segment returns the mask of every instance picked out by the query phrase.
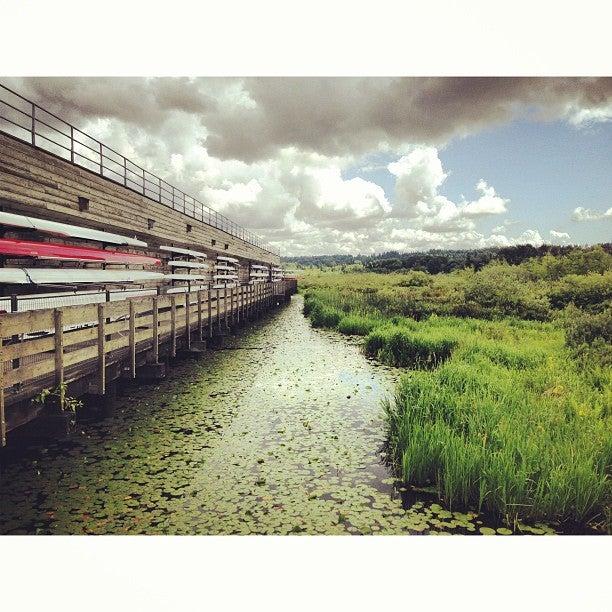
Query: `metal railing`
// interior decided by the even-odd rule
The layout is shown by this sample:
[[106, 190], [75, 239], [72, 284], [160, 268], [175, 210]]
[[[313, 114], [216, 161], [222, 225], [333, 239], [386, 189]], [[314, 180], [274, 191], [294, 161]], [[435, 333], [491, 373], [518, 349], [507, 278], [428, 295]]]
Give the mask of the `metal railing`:
[[0, 131], [60, 157], [168, 207], [181, 212], [192, 218], [203, 222], [275, 255], [280, 253], [251, 232], [241, 227], [226, 217], [120, 154], [111, 148], [28, 99], [0, 83]]

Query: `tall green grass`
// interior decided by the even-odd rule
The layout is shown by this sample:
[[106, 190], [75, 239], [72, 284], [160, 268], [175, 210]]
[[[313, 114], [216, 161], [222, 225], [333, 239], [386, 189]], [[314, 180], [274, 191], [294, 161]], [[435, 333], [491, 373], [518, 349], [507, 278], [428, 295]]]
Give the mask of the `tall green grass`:
[[[329, 274], [320, 282], [309, 280], [304, 310], [313, 324], [364, 337], [364, 352], [386, 363], [410, 369], [399, 383], [395, 399], [385, 406], [391, 454], [399, 475], [410, 484], [435, 486], [441, 498], [452, 507], [470, 507], [498, 515], [510, 524], [520, 519], [610, 526], [612, 443], [611, 427], [612, 375], [603, 361], [575, 360], [565, 344], [563, 325], [511, 317], [493, 320], [423, 313], [408, 317], [402, 313], [415, 313], [405, 292], [415, 288], [404, 288], [391, 276], [373, 279], [375, 275]], [[452, 281], [448, 279], [435, 281], [439, 287], [446, 282], [452, 295]], [[353, 277], [368, 276], [366, 284]], [[431, 291], [431, 283], [423, 285], [420, 289]], [[527, 318], [536, 318], [523, 309]]]

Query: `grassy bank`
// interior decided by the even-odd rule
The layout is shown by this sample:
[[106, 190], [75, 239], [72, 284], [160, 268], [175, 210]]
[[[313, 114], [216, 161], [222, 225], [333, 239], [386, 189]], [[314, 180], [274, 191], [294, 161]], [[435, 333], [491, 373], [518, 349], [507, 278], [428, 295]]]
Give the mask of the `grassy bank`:
[[[314, 325], [364, 337], [364, 352], [384, 362], [407, 368], [393, 402], [386, 406], [390, 447], [398, 474], [410, 484], [434, 486], [441, 498], [453, 508], [470, 507], [496, 514], [511, 524], [518, 520], [567, 522], [609, 527], [612, 389], [609, 356], [610, 313], [606, 282], [609, 271], [561, 274], [556, 280], [537, 278], [528, 279], [510, 295], [504, 279], [496, 285], [499, 270], [485, 270], [481, 279], [473, 272], [432, 276], [423, 273], [388, 275], [324, 272], [305, 273], [300, 283], [305, 292], [305, 311]], [[457, 316], [466, 292], [470, 292], [472, 304]], [[558, 299], [568, 287], [573, 287], [574, 299]], [[525, 269], [509, 271], [512, 278], [525, 274]]]

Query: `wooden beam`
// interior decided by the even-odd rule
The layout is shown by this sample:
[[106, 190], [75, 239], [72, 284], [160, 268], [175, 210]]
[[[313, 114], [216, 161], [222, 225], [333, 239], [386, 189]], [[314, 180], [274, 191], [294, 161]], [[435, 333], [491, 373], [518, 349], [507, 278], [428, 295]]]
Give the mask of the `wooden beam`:
[[208, 337], [211, 338], [213, 334], [212, 325], [212, 298], [210, 288], [207, 291], [207, 313], [208, 327], [207, 331], [208, 333]]
[[203, 291], [198, 289], [197, 296], [197, 306], [198, 328], [198, 337], [201, 342], [203, 339]]
[[159, 302], [157, 297], [153, 297], [153, 321], [152, 325], [153, 333], [153, 355], [154, 363], [159, 363]]
[[134, 380], [136, 377], [136, 343], [135, 332], [136, 324], [135, 319], [136, 317], [134, 300], [130, 298], [129, 303], [129, 337], [130, 359], [130, 375]]
[[[64, 384], [64, 367], [63, 332], [63, 311], [59, 307], [53, 310], [54, 326], [55, 347], [54, 356], [55, 364], [54, 368], [55, 372], [55, 385], [59, 388]], [[60, 396], [60, 405], [63, 410], [64, 399], [63, 393]]]
[[191, 300], [189, 290], [185, 294], [185, 329], [187, 349], [191, 349], [191, 326], [190, 309], [191, 303], [190, 305]]
[[105, 328], [106, 324], [105, 317], [105, 304], [103, 303], [98, 304], [98, 327], [97, 332], [98, 360], [98, 392], [100, 395], [104, 395], [106, 391], [106, 365], [105, 344], [106, 340], [105, 333]]
[[171, 298], [171, 356], [174, 357], [176, 356], [177, 343], [176, 332], [176, 295], [172, 293]]

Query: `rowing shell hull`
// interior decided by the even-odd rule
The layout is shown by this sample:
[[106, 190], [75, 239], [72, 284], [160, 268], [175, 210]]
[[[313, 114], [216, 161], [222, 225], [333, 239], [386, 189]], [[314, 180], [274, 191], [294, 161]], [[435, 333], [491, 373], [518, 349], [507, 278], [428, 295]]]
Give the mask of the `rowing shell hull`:
[[79, 238], [111, 244], [144, 247], [148, 246], [146, 242], [116, 234], [42, 219], [0, 211], [0, 224], [32, 230], [33, 229], [41, 232], [64, 237]]
[[56, 285], [91, 284], [119, 284], [152, 281], [161, 281], [165, 278], [162, 273], [142, 271], [124, 270], [98, 270], [55, 268], [51, 269], [37, 268], [0, 268], [0, 283], [15, 284]]
[[95, 262], [119, 264], [148, 265], [155, 266], [161, 265], [161, 260], [153, 257], [116, 251], [49, 243], [20, 240], [0, 239], [0, 256], [20, 258], [21, 257], [31, 257], [39, 259], [86, 262]]

